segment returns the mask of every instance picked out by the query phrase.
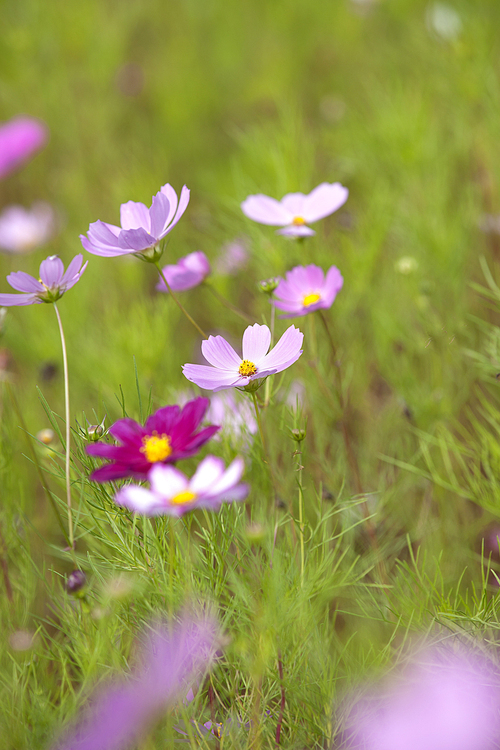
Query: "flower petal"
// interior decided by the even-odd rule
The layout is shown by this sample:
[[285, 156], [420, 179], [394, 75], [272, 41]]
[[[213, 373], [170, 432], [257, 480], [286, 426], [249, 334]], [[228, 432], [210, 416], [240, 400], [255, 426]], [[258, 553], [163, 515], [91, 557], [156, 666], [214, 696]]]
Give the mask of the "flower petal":
[[163, 506], [161, 499], [158, 495], [143, 487], [135, 485], [130, 485], [119, 490], [115, 497], [115, 502], [119, 505], [123, 506], [137, 513], [145, 515], [155, 515], [162, 512]]
[[348, 189], [337, 182], [332, 184], [323, 183], [314, 189], [309, 195], [305, 197], [303, 212], [303, 217], [307, 223], [318, 221], [338, 210], [347, 200], [349, 193]]
[[177, 195], [175, 189], [168, 183], [162, 187], [160, 191], [168, 200], [170, 205], [169, 212], [166, 222], [167, 227], [173, 218], [177, 209], [178, 201]]
[[244, 463], [242, 458], [236, 457], [219, 479], [212, 484], [209, 494], [215, 496], [221, 496], [237, 485], [241, 478], [244, 470]]
[[220, 480], [224, 473], [225, 465], [223, 459], [212, 456], [207, 456], [199, 465], [189, 484], [189, 489], [196, 494], [210, 494], [211, 487]]
[[302, 353], [303, 334], [292, 324], [284, 333], [276, 345], [264, 359], [261, 363], [261, 373], [270, 369], [275, 372], [279, 372], [285, 369], [296, 361]]
[[164, 230], [159, 238], [162, 239], [165, 235], [171, 231], [178, 222], [184, 213], [188, 205], [190, 197], [190, 190], [184, 185], [182, 189], [177, 210], [174, 218], [168, 226]]
[[201, 347], [203, 355], [208, 362], [215, 367], [224, 370], [233, 370], [237, 376], [238, 369], [241, 363], [241, 359], [229, 343], [222, 337], [222, 336], [209, 336], [209, 338], [203, 341]]
[[153, 198], [151, 208], [149, 212], [151, 227], [150, 231], [153, 236], [160, 238], [166, 227], [170, 213], [170, 204], [168, 199], [160, 190]]
[[260, 325], [256, 323], [246, 329], [243, 335], [243, 340], [242, 347], [244, 360], [249, 360], [257, 366], [265, 356], [269, 349], [271, 341], [271, 333], [269, 328], [265, 325]]
[[41, 303], [41, 301], [36, 295], [32, 294], [10, 294], [0, 294], [0, 306], [24, 306], [36, 303]]
[[159, 496], [167, 500], [184, 491], [188, 488], [188, 478], [179, 470], [173, 467], [160, 464], [156, 464], [151, 470], [148, 476], [151, 485], [151, 489]]
[[60, 286], [61, 281], [64, 274], [64, 264], [58, 256], [50, 256], [41, 263], [39, 271], [41, 280], [47, 287], [51, 288]]
[[275, 199], [261, 194], [249, 196], [241, 205], [242, 212], [249, 218], [260, 223], [273, 226], [283, 226], [290, 223], [294, 217], [289, 211], [287, 211], [281, 203]]
[[233, 371], [220, 370], [210, 366], [191, 364], [187, 364], [182, 367], [184, 376], [190, 381], [207, 390], [213, 390], [215, 391], [224, 389], [240, 383], [242, 379], [238, 374]]
[[290, 213], [292, 217], [299, 217], [304, 218], [304, 208], [306, 197], [303, 193], [293, 193], [285, 195], [280, 204]]
[[13, 272], [7, 276], [7, 280], [10, 286], [14, 289], [21, 292], [39, 293], [45, 291], [44, 286], [32, 276], [24, 272], [18, 271], [20, 272]]
[[128, 201], [120, 206], [120, 218], [121, 228], [126, 230], [142, 228], [149, 232], [151, 232], [150, 214], [148, 208], [141, 202]]
[[154, 246], [158, 240], [141, 227], [136, 229], [122, 230], [119, 237], [119, 241], [123, 248], [127, 248], [133, 252], [140, 252]]
[[310, 228], [305, 225], [289, 225], [282, 229], [277, 231], [276, 233], [284, 236], [293, 237], [303, 237], [312, 236], [316, 234], [316, 232]]

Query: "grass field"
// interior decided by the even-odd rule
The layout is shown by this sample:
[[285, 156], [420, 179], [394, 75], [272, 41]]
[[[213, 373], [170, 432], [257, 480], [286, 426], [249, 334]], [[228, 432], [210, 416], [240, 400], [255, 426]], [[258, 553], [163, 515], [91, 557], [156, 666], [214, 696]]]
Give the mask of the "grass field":
[[[69, 550], [49, 498], [56, 505], [66, 531], [64, 386], [60, 338], [52, 304], [9, 308], [1, 332], [0, 533], [0, 734], [2, 748], [51, 748], [97, 686], [128, 673], [137, 659], [138, 645], [153, 619], [211, 610], [222, 632], [217, 659], [186, 706], [180, 701], [131, 747], [166, 748], [183, 741], [193, 747], [270, 748], [279, 742], [284, 748], [341, 748], [353, 690], [408, 659], [412, 644], [424, 639], [465, 643], [497, 664], [500, 507], [500, 408], [497, 375], [500, 370], [500, 236], [484, 220], [499, 213], [500, 5], [494, 0], [453, 0], [452, 7], [415, 0], [307, 2], [300, 0], [139, 2], [2, 0], [0, 44], [0, 122], [22, 113], [46, 121], [51, 141], [32, 161], [0, 182], [0, 207], [46, 200], [58, 210], [59, 229], [49, 244], [28, 254], [0, 256], [0, 279], [19, 269], [37, 276], [41, 260], [56, 253], [67, 264], [79, 251], [90, 264], [78, 284], [58, 302], [68, 345], [75, 552]], [[269, 378], [259, 392], [262, 433], [236, 435], [227, 428], [178, 467], [191, 476], [203, 455], [245, 459], [246, 502], [223, 505], [218, 513], [196, 510], [178, 519], [137, 515], [113, 503], [117, 485], [92, 482], [88, 474], [102, 462], [87, 455], [79, 426], [128, 416], [140, 422], [157, 409], [202, 394], [182, 376], [182, 364], [201, 362], [201, 338], [167, 295], [156, 292], [157, 270], [133, 257], [103, 258], [85, 252], [79, 239], [97, 219], [118, 225], [120, 204], [133, 199], [147, 204], [165, 183], [191, 189], [190, 205], [166, 244], [162, 264], [202, 249], [212, 265], [211, 286], [252, 322], [270, 325], [272, 308], [257, 283], [301, 265], [338, 266], [344, 278], [343, 288], [326, 316], [336, 355], [316, 314], [276, 322], [276, 339], [293, 323], [304, 333], [303, 354], [291, 368]], [[293, 241], [245, 217], [239, 205], [251, 194], [308, 193], [322, 182], [345, 184], [350, 197], [340, 210], [314, 225], [315, 237]], [[247, 322], [202, 285], [178, 297], [205, 332], [225, 336], [238, 349]], [[221, 256], [234, 241], [248, 250], [246, 266], [233, 274], [222, 271]], [[83, 596], [70, 596], [64, 586], [75, 567], [88, 577]], [[223, 723], [223, 737], [195, 732], [190, 721]], [[45, 427], [56, 433], [48, 447], [35, 437]], [[250, 394], [232, 391], [237, 402], [253, 408]], [[290, 431], [304, 428], [305, 438], [297, 443]]]

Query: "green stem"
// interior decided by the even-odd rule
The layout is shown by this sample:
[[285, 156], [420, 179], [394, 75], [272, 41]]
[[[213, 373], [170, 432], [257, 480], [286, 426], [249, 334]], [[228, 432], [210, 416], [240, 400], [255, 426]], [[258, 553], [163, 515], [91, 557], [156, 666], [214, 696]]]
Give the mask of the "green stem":
[[267, 455], [266, 445], [263, 433], [262, 426], [258, 404], [256, 394], [255, 392], [252, 392], [252, 396], [255, 410], [258, 427], [262, 445], [264, 454], [264, 459], [266, 463], [270, 466], [270, 464]]
[[165, 284], [167, 289], [175, 303], [190, 322], [202, 336], [205, 340], [209, 337], [207, 335], [203, 330], [186, 310], [172, 290], [158, 262], [154, 262], [159, 273]]
[[205, 281], [204, 285], [222, 305], [233, 312], [248, 323], [252, 324], [256, 321], [253, 318], [235, 306], [230, 302], [222, 295], [209, 283]]
[[70, 418], [69, 395], [69, 385], [67, 355], [66, 344], [61, 318], [56, 304], [54, 302], [54, 307], [59, 327], [62, 347], [64, 380], [65, 404], [65, 443], [65, 463], [66, 485], [66, 492], [68, 512], [68, 532], [70, 548], [74, 550], [74, 536], [72, 512], [70, 471]]
[[[300, 538], [301, 560], [301, 584], [303, 586], [305, 561], [304, 544], [304, 530], [303, 507], [303, 498], [302, 475], [302, 464], [300, 459], [299, 462], [299, 476], [298, 480], [299, 500], [299, 520]], [[300, 447], [301, 443], [299, 441], [299, 446], [297, 452], [300, 457]]]

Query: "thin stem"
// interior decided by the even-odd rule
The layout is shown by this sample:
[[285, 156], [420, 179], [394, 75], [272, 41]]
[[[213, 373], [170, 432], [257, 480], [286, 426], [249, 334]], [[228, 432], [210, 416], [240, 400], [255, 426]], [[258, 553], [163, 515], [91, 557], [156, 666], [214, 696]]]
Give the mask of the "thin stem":
[[280, 705], [280, 710], [276, 730], [275, 743], [278, 748], [280, 744], [281, 731], [284, 713], [285, 703], [285, 691], [283, 681], [284, 681], [283, 670], [282, 657], [281, 652], [278, 648], [278, 669], [280, 685], [281, 698]]
[[[300, 539], [301, 561], [301, 585], [303, 585], [305, 563], [304, 540], [304, 530], [303, 507], [303, 498], [302, 475], [302, 471], [303, 467], [301, 462], [301, 458], [299, 458], [298, 472], [299, 472], [298, 482], [299, 498], [299, 519]], [[301, 444], [299, 441], [299, 445], [295, 455], [301, 456], [300, 446]]]
[[256, 394], [255, 392], [252, 392], [252, 397], [254, 405], [258, 427], [262, 445], [264, 454], [264, 459], [267, 464], [270, 465], [267, 455], [266, 445], [263, 433], [262, 426], [258, 404]]
[[70, 549], [74, 549], [74, 535], [72, 513], [71, 493], [70, 470], [70, 418], [69, 395], [69, 385], [67, 356], [66, 343], [61, 318], [56, 304], [54, 302], [54, 307], [58, 322], [61, 340], [63, 357], [64, 384], [65, 398], [65, 440], [66, 444], [65, 449], [65, 463], [66, 485], [66, 490], [68, 513], [68, 532]]
[[158, 262], [155, 263], [155, 264], [159, 273], [165, 284], [167, 289], [170, 294], [172, 298], [179, 308], [187, 318], [190, 322], [203, 337], [205, 339], [209, 338], [207, 335], [195, 321], [180, 302], [177, 297], [172, 290]]
[[233, 312], [248, 323], [253, 324], [255, 320], [230, 302], [222, 295], [209, 283], [205, 281], [204, 285], [222, 305]]

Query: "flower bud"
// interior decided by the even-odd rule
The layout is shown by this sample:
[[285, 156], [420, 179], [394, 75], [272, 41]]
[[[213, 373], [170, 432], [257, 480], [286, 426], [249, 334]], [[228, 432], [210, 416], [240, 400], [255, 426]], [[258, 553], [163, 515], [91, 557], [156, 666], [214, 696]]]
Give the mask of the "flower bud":
[[300, 428], [296, 429], [291, 429], [290, 432], [292, 439], [293, 439], [299, 443], [303, 441], [305, 439], [306, 435], [306, 428]]
[[84, 590], [87, 581], [86, 576], [84, 572], [80, 570], [74, 570], [68, 577], [65, 588], [67, 593], [73, 596], [80, 598], [84, 597]]
[[258, 282], [258, 288], [264, 293], [270, 296], [275, 290], [279, 284], [280, 280], [280, 277], [271, 277], [271, 278]]
[[266, 534], [266, 530], [261, 524], [257, 523], [250, 523], [246, 528], [244, 533], [247, 540], [251, 545], [257, 545], [261, 544], [264, 540]]

